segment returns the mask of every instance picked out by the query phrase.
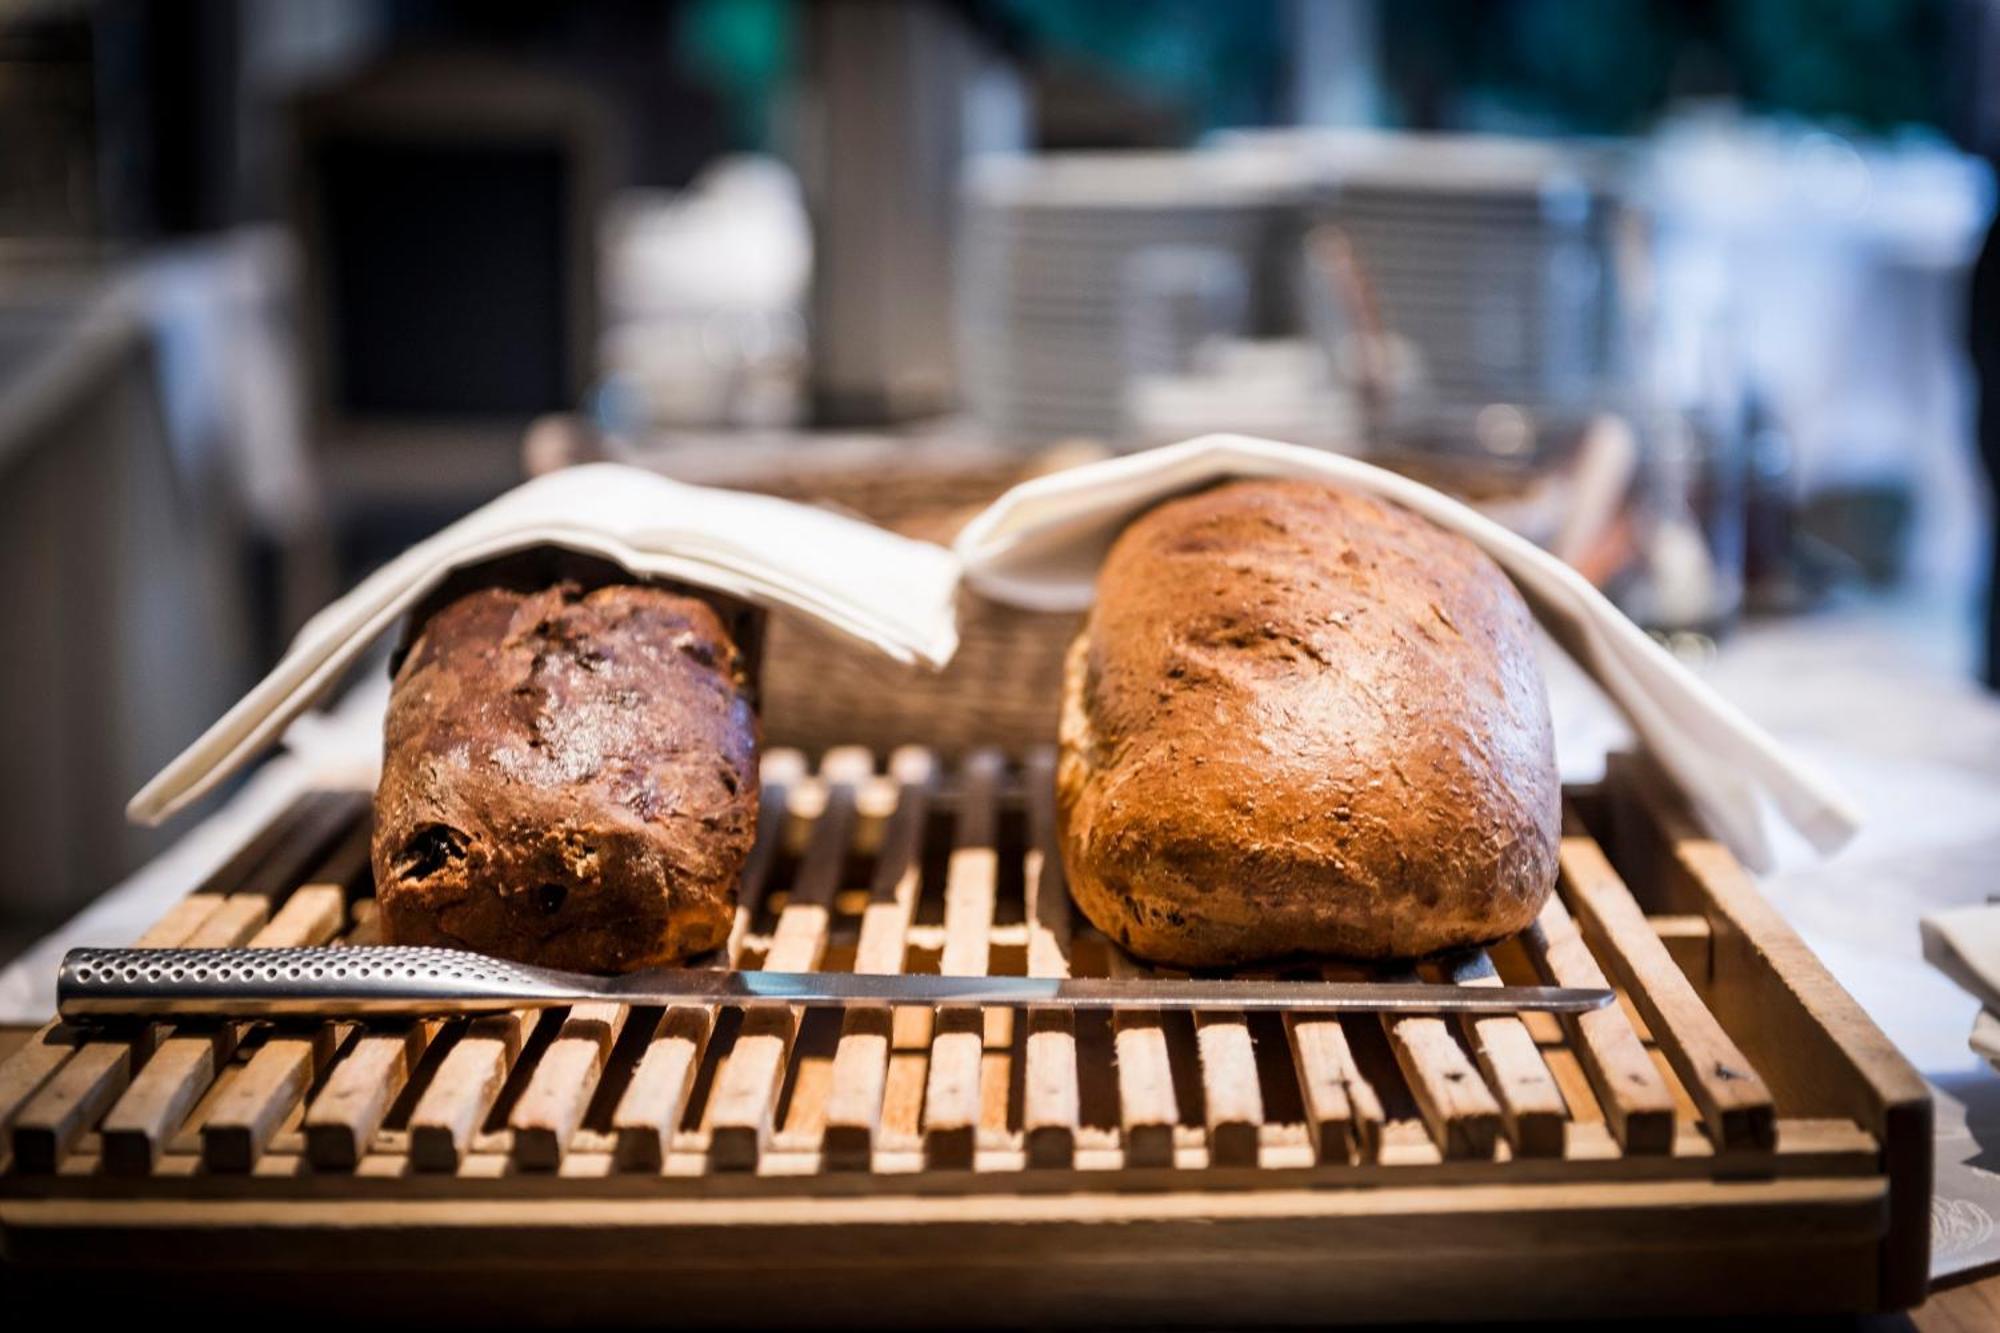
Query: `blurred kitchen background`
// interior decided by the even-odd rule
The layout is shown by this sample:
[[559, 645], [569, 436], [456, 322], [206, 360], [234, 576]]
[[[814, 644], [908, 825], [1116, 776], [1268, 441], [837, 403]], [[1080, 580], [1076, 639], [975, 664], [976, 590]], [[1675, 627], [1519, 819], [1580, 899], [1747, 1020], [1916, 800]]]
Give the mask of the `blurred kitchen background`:
[[[1956, 691], [1989, 674], [1989, 479], [1979, 460], [1977, 367], [2000, 379], [2000, 259], [1981, 268], [2000, 149], [2000, 0], [1164, 0], [483, 2], [442, 0], [20, 0], [0, 6], [0, 827], [0, 946], [32, 936], [126, 873], [177, 832], [126, 828], [124, 798], [253, 682], [310, 612], [381, 559], [530, 474], [592, 457], [836, 504], [941, 540], [959, 515], [1034, 471], [1213, 430], [1245, 430], [1373, 458], [1465, 495], [1575, 563], [1678, 651], [1704, 664], [1774, 626], [1833, 626], [1822, 638], [1780, 638], [1772, 700], [1870, 654]], [[1028, 671], [957, 680], [954, 713], [1048, 709], [1053, 695]], [[807, 672], [784, 709], [856, 717], [835, 672]], [[999, 619], [967, 632], [998, 652], [1027, 630]]]

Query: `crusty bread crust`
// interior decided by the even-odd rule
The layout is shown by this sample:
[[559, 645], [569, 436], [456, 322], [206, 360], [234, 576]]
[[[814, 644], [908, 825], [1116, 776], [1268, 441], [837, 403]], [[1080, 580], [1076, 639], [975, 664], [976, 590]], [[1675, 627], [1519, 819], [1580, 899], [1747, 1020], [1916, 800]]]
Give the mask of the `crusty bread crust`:
[[758, 735], [739, 653], [708, 604], [651, 586], [561, 584], [525, 592], [490, 586], [454, 599], [427, 618], [396, 676], [386, 726], [384, 770], [376, 795], [372, 859], [386, 936], [396, 943], [462, 947], [513, 959], [582, 971], [621, 971], [677, 961], [723, 944], [733, 920], [738, 877], [753, 841], [759, 808]]
[[1131, 524], [1113, 546], [1099, 575], [1095, 608], [1069, 655], [1057, 780], [1063, 852], [1072, 894], [1091, 922], [1142, 958], [1184, 967], [1222, 966], [1303, 954], [1369, 959], [1415, 957], [1511, 935], [1533, 921], [1556, 880], [1560, 792], [1546, 692], [1536, 659], [1531, 616], [1514, 586], [1476, 546], [1393, 504], [1308, 481], [1236, 481], [1161, 505]]

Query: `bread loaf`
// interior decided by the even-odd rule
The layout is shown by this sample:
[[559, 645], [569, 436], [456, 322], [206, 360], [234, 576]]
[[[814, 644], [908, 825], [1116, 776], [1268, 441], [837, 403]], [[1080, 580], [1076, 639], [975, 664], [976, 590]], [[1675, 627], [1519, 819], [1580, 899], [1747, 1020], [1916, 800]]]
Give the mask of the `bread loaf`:
[[1063, 853], [1073, 897], [1092, 922], [1135, 954], [1166, 965], [1217, 966], [1303, 954], [1369, 959], [1413, 957], [1508, 936], [1534, 919], [1555, 881], [1560, 799], [1550, 720], [1527, 608], [1513, 585], [1477, 547], [1394, 505], [1311, 481], [1236, 481], [1158, 506], [1125, 529], [1102, 565], [1094, 608], [1068, 659], [1058, 778]]
[[655, 587], [621, 584], [595, 588], [567, 582], [526, 591], [487, 586], [449, 600], [425, 619], [395, 677], [387, 721], [383, 775], [376, 795], [372, 858], [386, 936], [395, 943], [457, 947], [572, 970], [609, 972], [669, 963], [722, 945], [732, 925], [738, 877], [753, 841], [758, 812], [758, 733], [739, 653], [709, 604]]

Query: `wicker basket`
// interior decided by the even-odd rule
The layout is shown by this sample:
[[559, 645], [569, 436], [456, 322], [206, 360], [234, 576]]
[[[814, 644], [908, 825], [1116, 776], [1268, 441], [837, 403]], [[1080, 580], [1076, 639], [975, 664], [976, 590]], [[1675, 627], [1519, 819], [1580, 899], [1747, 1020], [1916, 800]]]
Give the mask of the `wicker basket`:
[[[994, 745], [1017, 753], [1055, 740], [1065, 650], [1081, 624], [1081, 615], [1021, 611], [965, 591], [958, 606], [959, 651], [943, 672], [899, 665], [795, 616], [774, 615], [763, 648], [761, 707], [766, 743], [818, 753], [837, 745], [861, 744], [881, 752], [918, 740], [947, 757]], [[850, 436], [699, 439], [639, 444], [596, 436], [572, 417], [538, 422], [526, 442], [527, 470], [537, 474], [582, 461], [608, 459], [646, 467], [679, 480], [749, 491], [840, 509], [912, 537], [948, 544], [967, 520], [1004, 491], [1024, 479], [1103, 456], [1096, 446], [1070, 443], [1032, 454], [969, 440]]]

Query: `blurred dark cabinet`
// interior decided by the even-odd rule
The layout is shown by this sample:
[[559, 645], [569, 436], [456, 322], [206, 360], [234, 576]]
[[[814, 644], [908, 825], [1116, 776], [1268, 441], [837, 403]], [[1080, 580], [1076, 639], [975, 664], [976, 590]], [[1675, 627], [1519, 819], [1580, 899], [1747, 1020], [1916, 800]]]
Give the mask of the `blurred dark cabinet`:
[[589, 90], [570, 78], [484, 57], [401, 57], [302, 98], [295, 109], [290, 198], [303, 258], [302, 311], [309, 426], [334, 511], [373, 516], [399, 504], [463, 510], [519, 480], [519, 434], [533, 415], [579, 405], [593, 377], [598, 329], [597, 228], [612, 155], [607, 117]]

